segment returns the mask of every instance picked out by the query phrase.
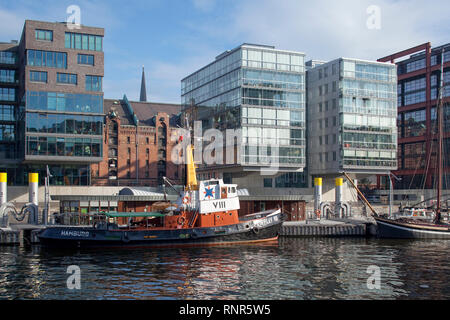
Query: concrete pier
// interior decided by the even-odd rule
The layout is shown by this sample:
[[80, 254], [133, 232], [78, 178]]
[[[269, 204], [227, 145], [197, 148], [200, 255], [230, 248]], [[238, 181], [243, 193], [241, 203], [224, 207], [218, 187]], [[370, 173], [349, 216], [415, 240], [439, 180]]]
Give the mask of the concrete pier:
[[14, 225], [10, 225], [10, 228], [0, 228], [0, 245], [25, 245], [36, 244], [40, 242], [37, 236], [38, 232], [43, 228], [43, 226], [26, 224], [16, 224]]
[[353, 236], [365, 237], [374, 235], [373, 229], [370, 222], [346, 219], [344, 220], [327, 220], [324, 219], [320, 220], [296, 221], [287, 221], [283, 223], [280, 233], [280, 236], [289, 237], [344, 237]]

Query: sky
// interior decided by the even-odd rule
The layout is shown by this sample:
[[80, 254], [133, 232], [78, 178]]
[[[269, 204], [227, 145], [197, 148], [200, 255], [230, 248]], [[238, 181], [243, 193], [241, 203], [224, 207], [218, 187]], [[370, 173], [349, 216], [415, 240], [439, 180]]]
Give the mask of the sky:
[[272, 45], [279, 49], [298, 51], [306, 53], [306, 60], [330, 60], [341, 57], [373, 60], [429, 41], [434, 47], [450, 42], [450, 21], [447, 16], [450, 11], [450, 0], [308, 0], [131, 0], [127, 1], [105, 0], [56, 1], [18, 0], [12, 1], [0, 0], [0, 41], [7, 42], [20, 37], [25, 19], [48, 21], [66, 21], [68, 16], [67, 9], [70, 5], [78, 5], [81, 11], [81, 24], [105, 28], [104, 48], [105, 58], [103, 89], [105, 98], [117, 99], [126, 94], [129, 100], [139, 100], [142, 66], [145, 66], [147, 100], [153, 102], [180, 103], [180, 80], [214, 60], [217, 55], [245, 43]]

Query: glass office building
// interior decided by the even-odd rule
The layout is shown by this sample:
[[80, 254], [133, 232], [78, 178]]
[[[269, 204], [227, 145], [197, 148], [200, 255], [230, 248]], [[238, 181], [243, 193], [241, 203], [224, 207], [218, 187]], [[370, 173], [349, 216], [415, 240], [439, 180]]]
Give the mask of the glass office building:
[[301, 171], [305, 166], [305, 72], [303, 53], [275, 49], [273, 46], [244, 44], [216, 57], [215, 61], [183, 79], [181, 85], [182, 106], [186, 112], [192, 112], [194, 119], [201, 120], [203, 130], [210, 128], [224, 129], [241, 129], [240, 157], [235, 165], [250, 171], [273, 163], [287, 171]]
[[397, 169], [397, 85], [396, 66], [391, 64], [352, 59], [341, 58], [315, 67], [308, 71], [308, 115], [309, 127], [308, 131], [310, 160], [309, 165], [311, 175], [335, 174], [344, 171], [350, 172], [371, 173], [385, 172]]

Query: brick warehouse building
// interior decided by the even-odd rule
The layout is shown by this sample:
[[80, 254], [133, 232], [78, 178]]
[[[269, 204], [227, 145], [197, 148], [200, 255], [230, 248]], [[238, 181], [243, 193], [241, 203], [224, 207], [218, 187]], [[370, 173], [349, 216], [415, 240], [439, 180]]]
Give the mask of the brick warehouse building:
[[171, 104], [128, 101], [125, 94], [122, 100], [104, 99], [105, 122], [103, 144], [103, 157], [102, 162], [91, 164], [91, 177], [92, 185], [137, 186], [151, 186], [156, 187], [162, 183], [162, 177], [165, 176], [176, 184], [182, 184], [184, 175], [184, 167], [174, 164], [171, 160], [172, 147], [177, 143], [170, 140], [172, 132], [179, 124], [180, 105]]
[[[439, 89], [441, 78], [442, 49], [445, 48], [443, 57], [444, 61], [444, 86], [443, 90], [444, 112], [444, 139], [443, 143], [444, 159], [444, 173], [450, 172], [450, 164], [447, 159], [450, 149], [450, 108], [444, 104], [450, 102], [450, 44], [432, 48], [429, 42], [379, 59], [378, 61], [385, 62], [389, 61], [397, 64], [398, 82], [397, 88], [398, 92], [398, 115], [397, 119], [398, 135], [398, 170], [392, 172], [402, 180], [392, 179], [396, 189], [432, 189], [435, 183], [435, 177], [437, 142], [436, 130], [437, 126], [436, 117], [436, 106], [438, 102]], [[378, 188], [381, 181], [385, 185], [390, 186], [385, 183], [387, 176], [378, 176]], [[448, 190], [450, 181], [444, 178], [443, 187]]]

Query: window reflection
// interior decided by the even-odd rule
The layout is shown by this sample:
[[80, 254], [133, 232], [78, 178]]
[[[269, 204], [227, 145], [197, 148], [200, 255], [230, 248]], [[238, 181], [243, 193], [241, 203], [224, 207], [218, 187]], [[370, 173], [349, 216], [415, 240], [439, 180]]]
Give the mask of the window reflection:
[[102, 148], [101, 139], [81, 138], [46, 137], [27, 136], [27, 155], [54, 156], [89, 157], [102, 157]]
[[52, 114], [45, 114], [30, 112], [28, 112], [26, 121], [27, 125], [27, 131], [30, 132], [53, 133], [74, 134], [97, 135], [102, 135], [102, 131], [103, 117], [99, 116], [66, 115]]

